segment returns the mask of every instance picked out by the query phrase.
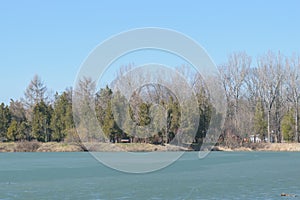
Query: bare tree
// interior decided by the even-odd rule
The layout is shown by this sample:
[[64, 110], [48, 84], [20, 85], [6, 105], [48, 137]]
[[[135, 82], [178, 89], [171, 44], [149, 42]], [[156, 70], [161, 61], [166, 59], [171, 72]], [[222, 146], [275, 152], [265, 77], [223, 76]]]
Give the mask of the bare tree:
[[9, 109], [11, 113], [12, 117], [12, 119], [18, 122], [21, 122], [26, 120], [26, 114], [24, 106], [22, 102], [17, 100], [15, 101], [11, 99]]
[[299, 142], [299, 132], [298, 128], [299, 114], [299, 110], [300, 90], [300, 78], [299, 74], [300, 66], [300, 57], [298, 56], [299, 57], [294, 57], [290, 59], [287, 63], [286, 70], [287, 68], [287, 75], [288, 81], [286, 82], [287, 100], [292, 103], [294, 109], [295, 115], [294, 113], [295, 125], [295, 142]]
[[32, 119], [32, 111], [34, 106], [42, 101], [46, 102], [45, 101], [47, 100], [46, 91], [47, 93], [47, 88], [41, 79], [38, 75], [35, 75], [26, 89], [24, 96], [26, 98], [22, 98], [22, 100], [21, 100], [24, 105], [26, 109], [26, 118], [27, 118], [30, 123]]
[[25, 97], [24, 101], [26, 106], [29, 107], [31, 107], [40, 102], [43, 100], [44, 102], [47, 98], [45, 94], [46, 94], [47, 89], [40, 77], [37, 75], [35, 75], [26, 89], [25, 94], [24, 92]]
[[239, 125], [241, 125], [240, 116], [241, 115], [240, 102], [242, 99], [242, 97], [246, 95], [246, 86], [245, 81], [250, 69], [251, 63], [251, 59], [244, 51], [239, 53], [234, 53], [228, 57], [228, 63], [219, 67], [221, 79], [224, 87], [227, 100], [228, 107], [228, 111], [227, 116], [230, 119], [227, 119], [227, 125], [231, 124], [234, 126], [231, 128], [236, 134], [240, 134], [240, 129]]
[[268, 142], [272, 141], [271, 140], [271, 119], [272, 109], [281, 94], [281, 88], [284, 78], [283, 59], [283, 57], [279, 52], [277, 56], [273, 52], [269, 52], [264, 56], [259, 58], [257, 66], [254, 73], [258, 78], [258, 87], [259, 93], [264, 103], [267, 114], [267, 124], [268, 138]]

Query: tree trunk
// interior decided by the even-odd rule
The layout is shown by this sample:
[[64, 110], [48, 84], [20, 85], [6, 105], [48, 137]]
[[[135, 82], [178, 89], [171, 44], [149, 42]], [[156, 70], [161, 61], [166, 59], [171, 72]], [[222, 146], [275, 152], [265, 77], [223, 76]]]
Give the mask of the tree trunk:
[[295, 141], [299, 143], [298, 128], [298, 102], [296, 102], [295, 115]]
[[270, 134], [270, 120], [271, 110], [268, 110], [267, 120], [267, 124], [268, 138], [268, 143], [270, 143], [271, 142], [270, 137], [271, 139]]

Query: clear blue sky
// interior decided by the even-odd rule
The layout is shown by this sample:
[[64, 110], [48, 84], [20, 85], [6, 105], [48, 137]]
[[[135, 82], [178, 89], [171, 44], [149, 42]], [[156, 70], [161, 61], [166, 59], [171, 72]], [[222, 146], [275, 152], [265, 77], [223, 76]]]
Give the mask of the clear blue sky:
[[0, 102], [9, 103], [10, 98], [15, 99], [22, 97], [24, 91], [34, 74], [40, 75], [49, 89], [60, 92], [67, 87], [72, 86], [80, 66], [91, 50], [101, 42], [110, 36], [129, 29], [144, 27], [159, 27], [173, 29], [190, 36], [205, 48], [216, 64], [225, 63], [229, 53], [237, 51], [245, 51], [250, 55], [255, 57], [269, 50], [276, 51], [280, 50], [284, 55], [290, 55], [294, 52], [300, 55], [300, 1], [278, 1], [274, 0], [264, 1], [259, 0], [239, 1], [226, 0], [194, 1], [163, 1], [159, 0], [143, 1], [66, 1], [53, 0], [45, 1], [18, 1], [13, 0], [9, 1], [0, 1], [0, 69], [1, 73], [0, 86]]

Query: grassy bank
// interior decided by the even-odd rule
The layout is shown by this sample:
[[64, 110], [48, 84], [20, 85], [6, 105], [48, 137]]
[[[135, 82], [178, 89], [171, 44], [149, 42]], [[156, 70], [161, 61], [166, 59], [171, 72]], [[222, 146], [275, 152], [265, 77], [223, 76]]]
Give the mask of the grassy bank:
[[81, 147], [79, 145], [63, 143], [49, 142], [50, 143], [33, 142], [29, 142], [25, 141], [27, 142], [8, 142], [0, 143], [0, 152], [70, 152], [83, 151]]
[[282, 152], [286, 151], [291, 152], [300, 152], [300, 143], [249, 143], [251, 144], [247, 144], [237, 147], [228, 147], [220, 145], [215, 147], [214, 150], [219, 151], [265, 151]]
[[[46, 143], [36, 142], [4, 142], [0, 144], [0, 152], [80, 152], [86, 150], [82, 146], [75, 143], [62, 143], [50, 142]], [[157, 145], [142, 143], [118, 143], [114, 144], [110, 143], [96, 143], [92, 144], [86, 144], [89, 150], [94, 151], [112, 152], [125, 151], [140, 152], [163, 151], [184, 151], [189, 150], [186, 148], [169, 145], [161, 146], [163, 145]]]
[[[47, 143], [35, 142], [5, 142], [0, 144], [0, 152], [80, 152], [85, 150], [82, 146], [75, 143], [61, 143], [51, 142]], [[143, 143], [118, 143], [114, 144], [110, 143], [96, 143], [92, 144], [86, 144], [89, 150], [93, 151], [114, 152], [123, 151], [140, 152], [163, 151], [189, 151], [190, 149], [182, 147], [174, 146], [168, 144], [164, 146], [160, 145], [156, 145]], [[300, 152], [300, 143], [258, 143], [254, 144], [244, 144], [243, 146], [235, 147], [227, 147], [222, 145], [214, 147], [215, 151], [275, 151], [295, 151]]]

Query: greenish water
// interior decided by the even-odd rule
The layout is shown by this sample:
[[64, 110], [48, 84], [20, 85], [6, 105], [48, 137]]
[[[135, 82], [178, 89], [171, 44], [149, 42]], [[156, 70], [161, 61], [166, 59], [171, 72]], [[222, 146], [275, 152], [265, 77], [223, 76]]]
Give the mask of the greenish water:
[[[146, 174], [128, 174], [113, 170], [101, 164], [87, 153], [0, 153], [0, 199], [116, 199], [232, 199], [290, 199], [286, 197], [280, 197], [281, 192], [300, 195], [300, 153], [283, 152], [279, 153], [271, 152], [213, 152], [203, 159], [199, 160], [195, 151], [183, 155], [180, 159], [170, 166], [158, 171]], [[300, 199], [296, 197], [291, 199]]]

